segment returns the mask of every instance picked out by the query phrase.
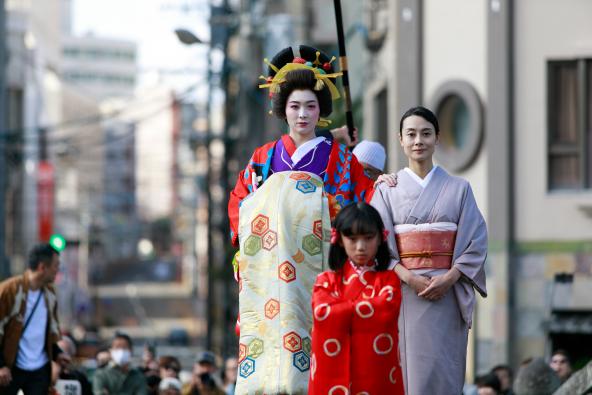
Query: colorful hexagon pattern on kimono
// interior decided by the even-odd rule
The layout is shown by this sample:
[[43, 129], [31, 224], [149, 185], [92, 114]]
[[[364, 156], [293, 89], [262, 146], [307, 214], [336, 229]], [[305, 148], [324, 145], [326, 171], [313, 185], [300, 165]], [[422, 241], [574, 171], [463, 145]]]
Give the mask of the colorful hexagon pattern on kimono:
[[268, 230], [262, 237], [262, 245], [264, 250], [271, 251], [277, 244], [277, 233], [271, 230]]
[[239, 343], [239, 362], [241, 362], [246, 358], [248, 353], [248, 349], [247, 345], [243, 344], [244, 343]]
[[239, 372], [240, 376], [244, 378], [248, 378], [251, 374], [255, 372], [256, 364], [255, 365], [255, 360], [249, 357], [248, 357], [240, 363]]
[[309, 356], [304, 353], [303, 351], [300, 351], [293, 354], [293, 364], [296, 368], [302, 372], [309, 370], [310, 366], [310, 360]]
[[289, 178], [295, 180], [308, 180], [312, 177], [308, 174], [303, 172], [295, 172], [291, 174]]
[[311, 354], [312, 346], [311, 339], [308, 337], [306, 337], [302, 339], [302, 349], [310, 358]]
[[253, 235], [249, 235], [246, 240], [244, 246], [244, 251], [246, 255], [253, 256], [255, 255], [261, 250], [262, 246], [262, 242], [260, 237], [258, 236]]
[[313, 256], [314, 255], [320, 254], [322, 249], [322, 241], [312, 234], [311, 234], [304, 236], [302, 240], [302, 249], [306, 251], [309, 255]]
[[251, 223], [251, 229], [252, 233], [261, 236], [269, 229], [269, 218], [264, 215], [260, 214], [256, 216], [256, 217]]
[[259, 357], [264, 351], [264, 344], [262, 340], [257, 338], [255, 338], [249, 343], [248, 348], [248, 356], [253, 358], [255, 359]]
[[280, 305], [278, 300], [274, 299], [269, 299], [265, 304], [264, 311], [265, 309], [265, 314], [266, 318], [271, 319], [275, 318], [279, 312], [280, 310]]
[[318, 237], [321, 240], [323, 240], [323, 232], [322, 221], [320, 220], [318, 220], [313, 223], [313, 231], [314, 235]]
[[302, 341], [301, 337], [295, 332], [293, 331], [283, 336], [283, 345], [285, 349], [291, 352], [297, 352], [301, 350], [302, 348]]
[[296, 189], [304, 194], [308, 194], [313, 193], [315, 192], [317, 187], [309, 180], [300, 180], [302, 181], [298, 181], [297, 180]]
[[283, 263], [278, 267], [278, 274], [279, 278], [287, 283], [294, 281], [296, 278], [296, 271], [295, 267], [289, 262], [287, 261]]
[[319, 188], [323, 188], [323, 182], [317, 179], [314, 178], [310, 180], [313, 184]]

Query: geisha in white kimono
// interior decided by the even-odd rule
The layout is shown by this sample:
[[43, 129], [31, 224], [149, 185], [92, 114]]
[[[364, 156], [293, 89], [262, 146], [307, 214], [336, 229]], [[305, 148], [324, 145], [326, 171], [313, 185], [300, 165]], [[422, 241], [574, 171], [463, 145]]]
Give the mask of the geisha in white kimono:
[[399, 319], [399, 325], [401, 362], [407, 395], [440, 394], [461, 395], [465, 376], [467, 341], [475, 300], [475, 289], [485, 298], [486, 292], [484, 265], [487, 254], [487, 232], [484, 220], [476, 204], [470, 185], [466, 180], [450, 175], [442, 168], [433, 165], [432, 156], [439, 139], [437, 118], [424, 107], [416, 107], [406, 112], [401, 122], [400, 140], [410, 165], [397, 173], [398, 184], [394, 189], [380, 183], [374, 193], [371, 203], [380, 213], [387, 230], [391, 230], [389, 242], [393, 258], [392, 265], [402, 281], [402, 302]]

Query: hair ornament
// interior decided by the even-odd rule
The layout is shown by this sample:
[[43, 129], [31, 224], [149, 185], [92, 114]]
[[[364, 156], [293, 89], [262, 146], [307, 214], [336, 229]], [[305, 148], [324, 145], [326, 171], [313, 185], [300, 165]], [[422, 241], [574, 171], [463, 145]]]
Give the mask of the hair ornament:
[[317, 123], [317, 126], [322, 127], [328, 127], [332, 122], [330, 119], [319, 117], [319, 119]]
[[318, 91], [323, 89], [326, 86], [329, 90], [332, 100], [335, 100], [341, 97], [338, 89], [331, 79], [336, 78], [342, 75], [342, 72], [337, 72], [328, 74], [323, 70], [316, 67], [296, 62], [295, 61], [302, 58], [297, 58], [291, 63], [287, 63], [280, 69], [269, 62], [267, 58], [263, 61], [273, 70], [277, 72], [276, 73], [271, 80], [265, 78], [265, 83], [259, 85], [259, 88], [268, 88], [271, 94], [280, 92], [280, 85], [286, 81], [286, 74], [294, 70], [304, 69], [312, 71], [316, 80], [314, 89]]
[[386, 229], [384, 229], [382, 233], [383, 238], [382, 238], [385, 243], [388, 239], [388, 236], [390, 232]]
[[332, 227], [331, 229], [331, 233], [330, 242], [331, 244], [335, 244], [338, 242], [339, 238], [339, 233], [336, 228]]

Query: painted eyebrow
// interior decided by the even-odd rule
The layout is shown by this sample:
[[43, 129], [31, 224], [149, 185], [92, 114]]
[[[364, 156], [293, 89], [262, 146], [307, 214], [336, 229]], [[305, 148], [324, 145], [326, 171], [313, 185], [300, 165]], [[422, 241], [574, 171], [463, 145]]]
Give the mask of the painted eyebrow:
[[[434, 128], [427, 127], [420, 130], [423, 131], [432, 131], [433, 129]], [[407, 131], [416, 131], [416, 129], [414, 128], [407, 128], [403, 130]]]
[[[312, 103], [316, 103], [318, 101], [314, 100], [309, 100], [303, 103], [307, 103], [306, 104]], [[294, 100], [290, 100], [292, 101], [289, 101], [289, 103], [297, 103], [299, 104], [303, 102], [300, 101]]]

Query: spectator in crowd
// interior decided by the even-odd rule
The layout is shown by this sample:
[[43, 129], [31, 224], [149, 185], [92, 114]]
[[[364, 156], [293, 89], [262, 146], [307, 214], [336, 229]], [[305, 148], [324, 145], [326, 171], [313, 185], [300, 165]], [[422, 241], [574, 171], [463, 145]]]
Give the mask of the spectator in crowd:
[[476, 377], [475, 382], [478, 391], [478, 395], [501, 395], [501, 386], [500, 381], [495, 373], [489, 373], [487, 374]]
[[182, 384], [180, 380], [176, 378], [171, 377], [167, 377], [162, 379], [159, 385], [159, 395], [181, 395]]
[[552, 355], [550, 363], [550, 367], [555, 371], [562, 383], [568, 379], [572, 373], [571, 361], [566, 351], [562, 349], [557, 349]]
[[28, 267], [24, 274], [13, 276], [0, 283], [0, 394], [16, 394], [20, 389], [26, 394], [47, 394], [51, 385], [51, 363], [61, 351], [56, 343], [60, 338], [56, 292], [52, 285], [58, 272], [60, 263], [58, 251], [48, 244], [41, 244], [34, 247], [29, 254]]
[[147, 344], [144, 345], [142, 356], [142, 362], [140, 368], [140, 370], [146, 374], [147, 371], [150, 370], [150, 365], [154, 366], [155, 361], [158, 365], [158, 361], [156, 361], [156, 351], [154, 346], [147, 343]]
[[592, 359], [582, 368], [576, 371], [571, 375], [567, 381], [563, 383], [559, 389], [553, 395], [577, 395], [592, 394]]
[[72, 361], [76, 354], [76, 347], [74, 342], [71, 338], [64, 336], [58, 341], [58, 345], [63, 352], [58, 356], [57, 361], [60, 367], [59, 380], [72, 381], [80, 383], [81, 395], [92, 395], [92, 386], [84, 373], [75, 368]]
[[150, 395], [158, 395], [159, 393], [159, 385], [161, 381], [161, 379], [159, 375], [150, 373], [151, 374], [146, 374], [146, 380], [148, 389], [147, 390], [147, 394]]
[[191, 381], [184, 386], [182, 392], [183, 395], [224, 395], [225, 393], [217, 379], [216, 374], [217, 367], [215, 355], [210, 351], [204, 351], [199, 354], [194, 364]]
[[179, 379], [179, 373], [181, 370], [181, 366], [179, 361], [175, 356], [161, 356], [159, 359], [159, 374], [162, 380], [169, 377]]
[[500, 382], [501, 388], [500, 395], [513, 395], [512, 387], [513, 373], [511, 368], [507, 365], [500, 364], [491, 369], [492, 373], [496, 374]]
[[228, 357], [225, 362], [225, 367], [222, 375], [224, 390], [226, 393], [226, 395], [234, 395], [237, 378], [238, 370], [238, 359], [235, 357]]
[[105, 348], [99, 350], [96, 354], [95, 358], [97, 365], [97, 369], [99, 369], [107, 366], [111, 360], [111, 355], [109, 349]]
[[142, 372], [131, 365], [132, 347], [132, 339], [126, 334], [120, 333], [116, 333], [112, 341], [110, 350], [111, 358], [109, 365], [98, 370], [95, 374], [93, 381], [93, 393], [96, 395], [102, 395], [106, 394], [113, 395], [117, 394], [134, 395], [143, 395], [147, 394], [147, 385], [146, 380]]
[[353, 153], [356, 157], [364, 169], [365, 174], [375, 182], [379, 176], [384, 173], [384, 169], [386, 160], [386, 153], [384, 148], [380, 143], [366, 140], [363, 140], [354, 148]]
[[516, 395], [551, 395], [560, 387], [560, 381], [556, 374], [542, 358], [535, 358], [529, 363], [521, 367], [518, 371], [513, 386], [513, 390]]

